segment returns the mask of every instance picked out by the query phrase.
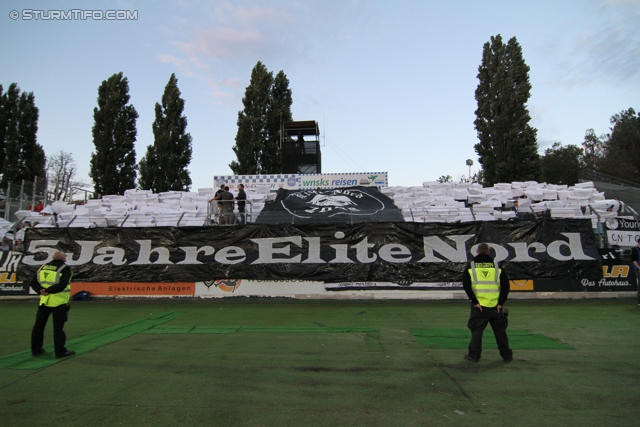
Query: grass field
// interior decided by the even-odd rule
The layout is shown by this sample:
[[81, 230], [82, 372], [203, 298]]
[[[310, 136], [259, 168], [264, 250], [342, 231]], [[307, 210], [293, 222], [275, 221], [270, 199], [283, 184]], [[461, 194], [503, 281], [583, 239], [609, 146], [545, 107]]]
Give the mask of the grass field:
[[226, 299], [218, 300], [105, 300], [74, 303], [66, 327], [69, 347], [81, 354], [59, 361], [51, 356], [51, 319], [44, 337], [47, 353], [35, 363], [28, 350], [30, 331], [35, 317], [36, 301], [0, 301], [0, 426], [491, 426], [636, 426], [640, 424], [640, 309], [633, 300], [509, 301], [514, 362], [504, 363], [496, 350], [490, 328], [485, 332], [485, 348], [479, 365], [463, 360], [469, 334], [465, 329], [470, 307], [463, 301], [350, 301], [258, 299]]

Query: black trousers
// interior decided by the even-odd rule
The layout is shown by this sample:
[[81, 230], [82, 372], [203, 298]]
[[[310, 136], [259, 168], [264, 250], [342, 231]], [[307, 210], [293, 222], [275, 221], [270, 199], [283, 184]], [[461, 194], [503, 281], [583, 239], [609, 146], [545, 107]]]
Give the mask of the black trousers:
[[245, 224], [246, 221], [245, 206], [242, 206], [238, 205], [238, 223], [243, 224]]
[[490, 308], [486, 307], [482, 307], [482, 311], [478, 308], [472, 305], [470, 317], [467, 327], [471, 330], [472, 336], [468, 351], [469, 355], [475, 359], [480, 359], [482, 350], [482, 341], [483, 333], [487, 325], [490, 324], [493, 330], [499, 351], [503, 359], [511, 359], [513, 353], [509, 346], [506, 330], [508, 325], [508, 320], [503, 314], [498, 312], [496, 307]]
[[66, 335], [63, 330], [64, 324], [67, 320], [70, 306], [66, 304], [55, 307], [51, 307], [43, 305], [39, 305], [36, 316], [36, 320], [32, 330], [31, 341], [31, 350], [33, 354], [38, 354], [43, 347], [44, 336], [44, 332], [49, 316], [52, 315], [53, 319], [53, 331], [55, 355], [60, 356], [64, 354], [67, 350], [65, 346], [66, 342]]

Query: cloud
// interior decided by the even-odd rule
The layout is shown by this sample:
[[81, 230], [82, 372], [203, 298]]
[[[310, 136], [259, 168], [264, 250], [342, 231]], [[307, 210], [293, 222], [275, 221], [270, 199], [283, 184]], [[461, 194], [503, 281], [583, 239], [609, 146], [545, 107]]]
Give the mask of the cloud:
[[[255, 63], [260, 59], [270, 70], [277, 63], [275, 70], [294, 67], [296, 63], [319, 61], [316, 46], [329, 45], [336, 49], [352, 39], [348, 35], [356, 28], [366, 27], [372, 18], [368, 6], [359, 2], [302, 2], [285, 0], [265, 6], [261, 2], [256, 6], [247, 2], [240, 5], [228, 3], [210, 3], [196, 8], [191, 4], [185, 4], [176, 14], [184, 13], [192, 17], [179, 33], [172, 32], [174, 40], [169, 42], [170, 52], [164, 52], [157, 56], [161, 62], [172, 64], [180, 68], [185, 74], [203, 80], [212, 90], [210, 94], [222, 102], [228, 102], [232, 95], [239, 99], [243, 88], [237, 76], [243, 76], [245, 84]], [[324, 25], [318, 26], [319, 21]]]
[[563, 56], [558, 73], [563, 81], [575, 84], [587, 84], [596, 81], [602, 81], [612, 84], [625, 83], [638, 84], [640, 80], [640, 32], [637, 27], [640, 20], [640, 0], [610, 0], [602, 3], [595, 11], [595, 18], [590, 22], [585, 22], [583, 31], [576, 34], [563, 53], [561, 48], [557, 53]]
[[169, 63], [179, 68], [185, 68], [187, 64], [187, 63], [184, 59], [178, 58], [174, 56], [166, 54], [158, 54], [157, 56], [160, 61], [164, 63]]
[[195, 36], [195, 40], [188, 42], [183, 42], [177, 44], [185, 53], [192, 62], [199, 68], [207, 68], [203, 65], [209, 60], [245, 59], [254, 57], [271, 49], [273, 41], [268, 35], [258, 30], [247, 30], [241, 31], [231, 28], [212, 28], [198, 31]]

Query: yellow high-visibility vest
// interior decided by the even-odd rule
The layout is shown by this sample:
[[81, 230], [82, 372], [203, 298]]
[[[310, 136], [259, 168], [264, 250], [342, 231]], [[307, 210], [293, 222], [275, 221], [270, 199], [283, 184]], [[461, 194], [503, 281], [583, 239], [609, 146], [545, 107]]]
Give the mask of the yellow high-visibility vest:
[[470, 264], [471, 268], [468, 270], [472, 280], [472, 289], [481, 306], [488, 307], [497, 307], [500, 291], [500, 286], [499, 279], [501, 270], [498, 266], [497, 262], [489, 263], [476, 263], [472, 261]]
[[[41, 266], [37, 273], [37, 280], [42, 287], [46, 289], [59, 283], [64, 269], [69, 267], [65, 265], [58, 267], [52, 265], [46, 264]], [[46, 295], [46, 296], [40, 295], [40, 305], [45, 305], [51, 307], [56, 307], [68, 303], [70, 299], [70, 290], [71, 276], [69, 282], [69, 283], [64, 290], [58, 293]]]

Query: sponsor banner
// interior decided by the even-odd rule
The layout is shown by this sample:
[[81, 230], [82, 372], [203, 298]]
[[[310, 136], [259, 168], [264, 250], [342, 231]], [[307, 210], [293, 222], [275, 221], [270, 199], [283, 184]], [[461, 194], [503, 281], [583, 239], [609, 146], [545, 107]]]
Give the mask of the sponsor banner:
[[0, 282], [0, 297], [5, 296], [28, 295], [30, 289], [27, 284], [20, 282]]
[[511, 280], [509, 281], [510, 285], [510, 291], [534, 291], [534, 280], [530, 279], [526, 279], [522, 280]]
[[23, 254], [19, 252], [7, 251], [0, 251], [0, 296], [27, 295], [29, 294], [29, 281], [17, 281], [17, 273], [18, 267], [22, 258]]
[[602, 278], [593, 280], [585, 278], [577, 278], [572, 279], [559, 280], [555, 279], [535, 279], [535, 292], [611, 292], [613, 291], [618, 292], [635, 291], [636, 287], [630, 282], [618, 281]]
[[315, 189], [319, 187], [322, 189], [330, 188], [329, 189], [335, 188], [359, 186], [365, 186], [388, 187], [387, 172], [364, 172], [362, 173], [345, 173], [341, 174], [333, 173], [299, 175], [300, 179], [300, 189]]
[[259, 224], [276, 223], [310, 224], [328, 222], [395, 222], [404, 220], [403, 215], [390, 198], [371, 187], [348, 187], [350, 188], [324, 190], [320, 189], [306, 190], [278, 190], [275, 202], [266, 204], [255, 222]]
[[638, 289], [635, 283], [635, 275], [631, 267], [629, 259], [621, 259], [619, 253], [612, 249], [598, 249], [602, 259], [602, 278], [598, 280], [592, 280], [584, 279], [580, 281], [586, 290], [597, 291], [609, 290], [612, 291], [634, 291]]
[[77, 282], [73, 281], [71, 285], [71, 294], [81, 291], [88, 291], [91, 295], [102, 296], [195, 296], [195, 283], [191, 282], [183, 282], [165, 283], [151, 282], [147, 283], [141, 282]]
[[245, 189], [249, 190], [259, 188], [268, 188], [273, 191], [275, 191], [281, 188], [292, 189], [296, 189], [300, 188], [299, 183], [299, 175], [293, 174], [279, 174], [275, 175], [226, 175], [214, 176], [214, 190], [218, 189], [223, 183], [229, 186], [231, 190], [236, 189], [239, 184], [243, 184]]
[[631, 219], [617, 218], [609, 218], [604, 222], [609, 245], [616, 245], [622, 247], [632, 247], [636, 246], [638, 241], [640, 241], [640, 221], [636, 221]]
[[447, 283], [460, 281], [467, 262], [472, 258], [480, 242], [489, 242], [492, 252], [511, 278], [524, 279], [552, 278], [557, 279], [586, 278], [593, 281], [602, 279], [602, 266], [589, 219], [500, 221], [453, 224], [443, 223], [369, 223], [310, 226], [251, 224], [227, 227], [71, 228], [31, 228], [25, 240], [28, 251], [20, 261], [16, 280], [30, 279], [40, 265], [49, 261], [56, 249], [68, 253], [67, 262], [74, 270], [74, 280], [82, 282], [201, 282], [231, 278], [243, 278], [249, 280], [292, 280], [334, 283], [359, 282], [424, 283]]
[[254, 189], [260, 187], [268, 188], [274, 191], [282, 188], [291, 190], [308, 189], [328, 189], [357, 186], [375, 186], [380, 188], [388, 186], [388, 176], [387, 172], [364, 172], [362, 173], [347, 173], [301, 174], [248, 175], [215, 175], [213, 178], [215, 188], [219, 188], [221, 184], [226, 184], [232, 189], [237, 188], [238, 184], [243, 184], [246, 189]]
[[463, 286], [462, 282], [436, 282], [430, 283], [426, 282], [406, 283], [400, 284], [388, 282], [343, 282], [339, 283], [325, 283], [325, 289], [332, 291], [355, 290], [463, 290]]
[[320, 282], [295, 280], [258, 280], [236, 279], [220, 279], [218, 280], [206, 281], [196, 283], [196, 296], [206, 297], [233, 296], [283, 296], [301, 294], [325, 294], [324, 283]]

